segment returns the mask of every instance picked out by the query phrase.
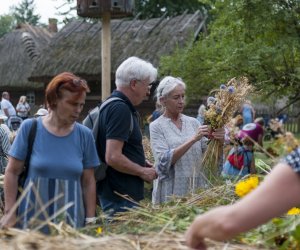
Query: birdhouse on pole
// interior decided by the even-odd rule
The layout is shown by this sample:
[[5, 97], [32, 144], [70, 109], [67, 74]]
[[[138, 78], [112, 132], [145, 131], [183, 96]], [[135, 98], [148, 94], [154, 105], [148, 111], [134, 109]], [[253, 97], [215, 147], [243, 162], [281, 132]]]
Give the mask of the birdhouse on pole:
[[82, 17], [98, 18], [102, 18], [101, 41], [101, 68], [102, 66], [101, 75], [101, 100], [103, 101], [110, 95], [111, 91], [111, 39], [110, 18], [121, 18], [133, 15], [134, 0], [77, 0], [77, 14]]
[[104, 13], [109, 12], [110, 12], [111, 18], [120, 18], [124, 17], [131, 16], [133, 15], [134, 7], [134, 0], [77, 0], [77, 14], [82, 17], [98, 18], [102, 17]]

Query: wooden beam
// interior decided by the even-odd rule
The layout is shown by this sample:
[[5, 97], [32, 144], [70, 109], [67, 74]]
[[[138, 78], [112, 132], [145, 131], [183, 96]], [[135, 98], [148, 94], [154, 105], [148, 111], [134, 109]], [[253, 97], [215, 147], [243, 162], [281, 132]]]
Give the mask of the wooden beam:
[[110, 95], [111, 91], [110, 87], [111, 85], [111, 30], [110, 25], [111, 13], [108, 11], [102, 14], [102, 34], [101, 38], [102, 44], [101, 56], [102, 76], [102, 89], [101, 93], [102, 97], [102, 101], [103, 101]]

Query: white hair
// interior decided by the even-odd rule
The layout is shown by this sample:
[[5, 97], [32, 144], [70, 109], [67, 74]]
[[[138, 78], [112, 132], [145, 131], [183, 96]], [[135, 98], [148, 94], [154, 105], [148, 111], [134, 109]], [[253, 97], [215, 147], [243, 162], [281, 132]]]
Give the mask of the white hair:
[[157, 102], [160, 103], [160, 98], [163, 97], [168, 96], [176, 87], [180, 85], [185, 89], [186, 89], [186, 85], [185, 84], [182, 80], [181, 78], [177, 78], [170, 76], [165, 76], [160, 82], [157, 88], [156, 92]]
[[135, 79], [140, 81], [147, 80], [149, 79], [150, 83], [156, 80], [157, 76], [157, 69], [150, 63], [137, 57], [129, 57], [129, 58], [122, 62], [120, 66], [118, 68], [116, 72], [116, 78], [115, 82], [117, 87], [124, 86], [129, 86], [131, 80]]

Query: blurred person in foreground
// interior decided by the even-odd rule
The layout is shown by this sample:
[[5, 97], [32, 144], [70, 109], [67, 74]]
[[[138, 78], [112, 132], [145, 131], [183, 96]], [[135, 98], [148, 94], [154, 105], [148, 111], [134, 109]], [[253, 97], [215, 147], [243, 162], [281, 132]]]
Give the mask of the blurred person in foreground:
[[284, 158], [275, 166], [271, 172], [257, 188], [243, 198], [232, 205], [222, 206], [213, 209], [197, 217], [188, 229], [185, 236], [188, 246], [194, 249], [206, 249], [205, 238], [221, 241], [228, 240], [234, 237], [240, 233], [245, 232], [262, 224], [267, 222], [274, 217], [282, 215], [292, 207], [299, 206], [300, 202], [300, 147], [298, 147]]
[[[156, 80], [157, 74], [157, 69], [150, 63], [136, 57], [130, 57], [121, 63], [116, 72], [116, 88], [109, 98], [118, 97], [119, 100], [113, 101], [106, 105], [100, 113], [99, 120], [99, 130], [97, 144], [98, 151], [101, 161], [105, 162], [108, 166], [105, 179], [97, 183], [97, 194], [99, 198], [102, 210], [110, 217], [116, 213], [125, 211], [129, 208], [135, 207], [144, 197], [144, 181], [151, 182], [157, 177], [156, 172], [151, 163], [146, 161], [142, 142], [142, 136], [139, 124], [139, 116], [135, 108], [139, 104], [150, 95], [151, 84]], [[121, 196], [124, 195], [134, 200], [133, 202]]]
[[[48, 106], [51, 111], [49, 115], [37, 118], [36, 134], [30, 159], [29, 169], [23, 189], [28, 189], [18, 208], [18, 212], [11, 210], [16, 202], [18, 187], [18, 179], [23, 170], [24, 163], [28, 149], [28, 136], [34, 119], [27, 119], [22, 124], [9, 153], [9, 161], [5, 173], [4, 185], [5, 199], [5, 213], [1, 220], [1, 226], [14, 226], [17, 221], [17, 226], [23, 229], [36, 227], [47, 220], [56, 223], [63, 220], [75, 228], [83, 226], [95, 216], [96, 200], [94, 169], [99, 163], [93, 136], [90, 130], [76, 121], [79, 117], [85, 103], [86, 93], [90, 91], [86, 81], [68, 72], [64, 72], [54, 77], [46, 89], [46, 98]], [[51, 233], [46, 225], [40, 230], [45, 233]]]
[[[157, 91], [157, 100], [163, 107], [163, 114], [150, 124], [150, 137], [151, 147], [155, 160], [155, 167], [158, 174], [158, 179], [154, 181], [153, 185], [152, 202], [155, 204], [159, 204], [168, 200], [173, 196], [183, 196], [193, 192], [197, 189], [206, 187], [206, 178], [201, 164], [204, 150], [207, 148], [207, 138], [205, 138], [210, 132], [207, 125], [201, 125], [199, 121], [195, 118], [182, 114], [185, 102], [185, 93], [186, 85], [181, 79], [170, 76], [166, 76], [159, 84]], [[223, 128], [215, 131], [211, 134], [215, 139], [224, 140], [224, 136], [225, 132]]]

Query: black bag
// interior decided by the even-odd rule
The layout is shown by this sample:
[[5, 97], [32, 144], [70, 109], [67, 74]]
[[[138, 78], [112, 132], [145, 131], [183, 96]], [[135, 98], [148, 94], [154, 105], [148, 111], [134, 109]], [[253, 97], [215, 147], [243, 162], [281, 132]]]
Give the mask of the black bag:
[[26, 157], [24, 164], [24, 168], [22, 173], [19, 176], [18, 182], [18, 186], [19, 192], [24, 189], [23, 188], [28, 174], [30, 161], [33, 145], [35, 139], [37, 127], [37, 121], [34, 117], [32, 120], [32, 125], [29, 132], [28, 137], [28, 149]]
[[[121, 98], [117, 97], [111, 97], [107, 99], [100, 105], [91, 110], [82, 123], [84, 125], [92, 130], [95, 141], [95, 143], [98, 138], [99, 124], [99, 120], [100, 112], [110, 103], [114, 101], [120, 101], [124, 102]], [[99, 155], [98, 155], [100, 163], [100, 165], [99, 166], [95, 168], [95, 180], [98, 181], [102, 181], [106, 176], [107, 165], [106, 164], [103, 158], [102, 160], [101, 160]], [[130, 134], [132, 133], [133, 127], [133, 118], [131, 114]]]

